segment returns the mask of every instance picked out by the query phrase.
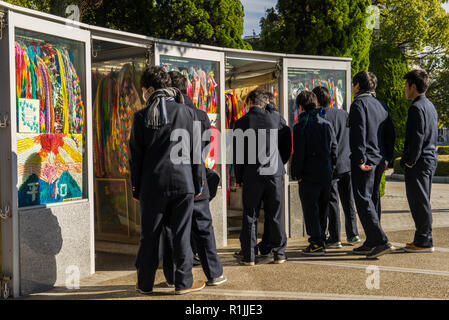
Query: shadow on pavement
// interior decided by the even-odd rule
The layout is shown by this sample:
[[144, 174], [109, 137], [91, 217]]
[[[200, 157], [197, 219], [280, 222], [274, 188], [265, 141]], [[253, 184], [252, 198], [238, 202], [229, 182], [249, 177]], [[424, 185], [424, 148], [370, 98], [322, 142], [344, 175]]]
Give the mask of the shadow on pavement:
[[30, 296], [24, 297], [21, 299], [34, 300], [63, 300], [108, 299], [128, 299], [148, 297], [169, 296], [174, 296], [174, 289], [161, 289], [156, 287], [152, 294], [144, 295], [137, 292], [134, 285], [114, 285], [110, 286], [94, 286], [82, 287], [79, 289], [70, 290], [63, 287], [58, 287], [48, 292], [41, 293]]

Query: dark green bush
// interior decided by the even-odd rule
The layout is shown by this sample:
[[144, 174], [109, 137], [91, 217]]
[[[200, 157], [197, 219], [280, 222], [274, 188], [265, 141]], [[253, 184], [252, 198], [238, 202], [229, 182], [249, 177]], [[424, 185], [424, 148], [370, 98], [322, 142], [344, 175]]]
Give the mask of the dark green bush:
[[438, 164], [435, 175], [438, 176], [449, 176], [449, 155], [440, 155], [439, 158]]
[[385, 194], [386, 180], [386, 176], [384, 171], [381, 181], [380, 188], [380, 195], [382, 198]]
[[[449, 155], [439, 155], [438, 164], [436, 171], [435, 176], [449, 176]], [[400, 162], [401, 158], [396, 158], [394, 162], [394, 173], [397, 174], [404, 174], [404, 169], [400, 166]]]
[[449, 146], [439, 146], [437, 150], [438, 154], [441, 155], [449, 155]]

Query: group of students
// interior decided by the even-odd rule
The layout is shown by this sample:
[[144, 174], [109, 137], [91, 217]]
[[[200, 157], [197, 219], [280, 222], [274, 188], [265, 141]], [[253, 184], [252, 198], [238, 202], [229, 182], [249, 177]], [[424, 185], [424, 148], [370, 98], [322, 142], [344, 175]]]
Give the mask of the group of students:
[[[291, 177], [299, 182], [299, 192], [309, 245], [302, 253], [306, 255], [324, 255], [327, 248], [341, 248], [339, 198], [344, 211], [347, 242], [353, 245], [361, 242], [358, 232], [354, 202], [367, 239], [362, 245], [354, 249], [352, 253], [374, 258], [391, 252], [393, 248], [381, 226], [380, 184], [383, 173], [392, 164], [395, 141], [394, 125], [388, 110], [376, 97], [377, 78], [372, 72], [363, 71], [353, 77], [354, 100], [348, 112], [331, 108], [330, 90], [320, 86], [311, 91], [302, 91], [295, 101], [300, 111], [299, 122], [293, 127], [293, 134], [285, 121], [276, 109], [273, 94], [257, 89], [249, 93], [246, 99], [247, 113], [234, 124], [233, 147], [236, 182], [242, 189], [243, 218], [240, 238], [241, 250], [235, 253], [242, 265], [254, 266], [258, 257], [273, 254], [273, 263], [280, 264], [287, 260], [285, 252], [287, 243], [283, 212], [283, 179], [286, 163], [291, 159]], [[201, 133], [206, 132], [210, 125], [207, 115], [194, 107], [187, 95], [185, 79], [182, 74], [166, 73], [162, 67], [150, 67], [143, 74], [141, 84], [147, 107], [135, 113], [129, 145], [131, 174], [134, 198], [140, 202], [141, 214], [141, 236], [136, 262], [138, 278], [136, 289], [143, 294], [151, 294], [160, 257], [163, 256], [163, 269], [167, 282], [175, 287], [175, 293], [182, 294], [200, 290], [206, 285], [218, 285], [227, 281], [217, 252], [209, 205], [211, 185], [204, 164], [193, 163], [195, 149], [191, 147], [185, 161], [174, 163], [170, 157], [178, 141], [170, 139], [173, 132], [180, 128], [190, 134], [187, 145], [195, 145], [193, 123], [201, 120]], [[435, 108], [425, 95], [429, 85], [429, 78], [425, 71], [413, 70], [405, 75], [405, 96], [413, 101], [408, 113], [405, 144], [401, 164], [405, 169], [406, 192], [416, 229], [414, 240], [406, 245], [406, 252], [433, 252], [433, 247], [430, 196], [432, 180], [437, 164], [436, 144], [438, 133], [438, 118]], [[196, 244], [200, 261], [208, 282], [192, 280], [192, 239]], [[264, 232], [261, 242], [257, 244], [257, 223], [262, 207], [264, 212]], [[236, 132], [243, 133], [243, 143], [238, 143]], [[209, 147], [210, 139], [201, 144], [202, 149]], [[162, 237], [164, 244], [162, 254], [160, 243]]]
[[[299, 193], [309, 245], [302, 253], [306, 255], [324, 255], [327, 248], [341, 249], [339, 197], [345, 214], [347, 243], [354, 245], [361, 242], [357, 228], [357, 220], [353, 204], [354, 201], [366, 238], [365, 242], [353, 250], [353, 254], [364, 255], [370, 260], [391, 252], [393, 248], [381, 226], [380, 184], [384, 171], [392, 165], [395, 142], [395, 128], [387, 107], [376, 98], [377, 78], [372, 72], [363, 71], [354, 76], [352, 86], [354, 97], [349, 113], [331, 108], [331, 97], [328, 89], [319, 85], [312, 92], [302, 91], [296, 101], [300, 114], [298, 123], [293, 127], [293, 152], [291, 166], [291, 177], [299, 182]], [[406, 245], [405, 252], [433, 252], [432, 225], [432, 214], [430, 202], [432, 179], [438, 163], [436, 148], [438, 132], [438, 116], [434, 106], [425, 95], [430, 83], [427, 73], [422, 70], [413, 70], [404, 76], [406, 98], [413, 101], [408, 113], [405, 142], [401, 165], [405, 170], [406, 193], [416, 230], [413, 241]], [[275, 210], [269, 207], [265, 217], [271, 225], [268, 231], [270, 236], [258, 245], [254, 245], [254, 237], [248, 248], [247, 233], [254, 232], [244, 225], [255, 225], [254, 214], [260, 207], [260, 200], [244, 190], [243, 195], [244, 217], [241, 239], [242, 251], [235, 254], [242, 258], [242, 264], [254, 265], [258, 249], [263, 256], [267, 248], [273, 248], [275, 264], [285, 262], [285, 254], [276, 251], [278, 246], [285, 248], [284, 226], [281, 219], [273, 219]], [[257, 178], [248, 177], [242, 184], [263, 185]], [[277, 195], [273, 192], [263, 199], [264, 204], [277, 200]]]
[[[216, 174], [207, 172], [203, 162], [193, 161], [195, 152], [200, 152], [210, 146], [210, 122], [206, 113], [196, 108], [187, 93], [187, 79], [179, 72], [174, 71], [167, 73], [162, 67], [155, 66], [145, 69], [141, 79], [141, 85], [146, 108], [135, 113], [129, 143], [131, 180], [134, 199], [140, 202], [141, 233], [139, 247], [136, 259], [137, 277], [136, 291], [143, 294], [152, 294], [156, 272], [161, 256], [163, 260], [163, 269], [167, 285], [175, 288], [175, 294], [185, 294], [203, 289], [205, 285], [216, 286], [226, 282], [221, 261], [217, 253], [209, 202], [215, 194], [218, 183]], [[195, 243], [196, 250], [208, 282], [194, 280], [192, 274], [193, 258], [192, 243]], [[178, 131], [185, 133], [188, 141], [181, 141], [182, 146], [188, 145], [188, 154], [179, 154], [181, 161], [172, 161], [179, 155], [175, 151], [179, 141], [171, 138]], [[201, 123], [200, 142], [196, 138], [194, 124], [197, 120]], [[198, 142], [202, 145], [198, 148], [194, 148]]]

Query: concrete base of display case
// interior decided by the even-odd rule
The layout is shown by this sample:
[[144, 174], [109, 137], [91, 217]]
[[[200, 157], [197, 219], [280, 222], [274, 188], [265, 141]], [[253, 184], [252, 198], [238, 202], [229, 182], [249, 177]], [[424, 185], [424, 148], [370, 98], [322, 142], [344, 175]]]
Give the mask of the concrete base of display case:
[[290, 237], [293, 238], [303, 237], [306, 236], [305, 231], [303, 225], [303, 215], [302, 208], [299, 196], [299, 189], [298, 182], [290, 182], [289, 187], [289, 215]]
[[223, 211], [224, 207], [222, 202], [223, 200], [223, 190], [220, 186], [217, 191], [216, 196], [210, 203], [210, 209], [212, 217], [214, 231], [215, 235], [216, 243], [217, 248], [222, 248], [227, 246], [227, 221], [226, 212]]
[[71, 205], [67, 204], [63, 206], [19, 211], [19, 235], [20, 257], [20, 294], [24, 295], [49, 289], [56, 285], [65, 285], [68, 278], [82, 278], [91, 274], [91, 233], [91, 220], [88, 201]]

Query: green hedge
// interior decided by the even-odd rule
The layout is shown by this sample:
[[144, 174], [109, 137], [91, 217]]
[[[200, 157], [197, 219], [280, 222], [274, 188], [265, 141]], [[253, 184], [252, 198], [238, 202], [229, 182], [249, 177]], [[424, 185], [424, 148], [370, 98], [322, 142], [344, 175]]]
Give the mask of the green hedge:
[[449, 146], [439, 146], [437, 150], [438, 154], [441, 155], [449, 155]]
[[386, 175], [384, 171], [381, 181], [380, 188], [380, 197], [383, 197], [385, 195], [386, 181]]
[[[439, 155], [438, 164], [436, 171], [435, 176], [449, 176], [449, 155]], [[396, 158], [394, 162], [394, 173], [399, 174], [404, 174], [404, 169], [400, 166], [400, 162], [401, 158]]]

